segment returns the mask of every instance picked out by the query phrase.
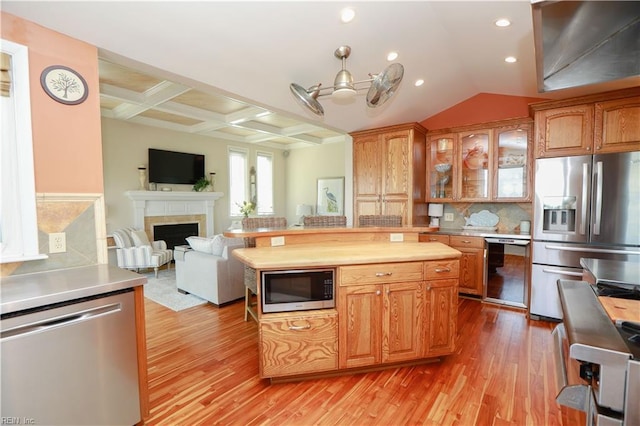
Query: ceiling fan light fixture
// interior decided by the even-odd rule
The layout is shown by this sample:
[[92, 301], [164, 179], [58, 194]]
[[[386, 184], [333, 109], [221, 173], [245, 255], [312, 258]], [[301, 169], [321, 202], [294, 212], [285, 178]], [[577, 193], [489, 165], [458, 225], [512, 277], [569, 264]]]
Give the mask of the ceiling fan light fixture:
[[[381, 74], [369, 74], [369, 79], [355, 82], [352, 75], [346, 68], [346, 60], [349, 56], [351, 51], [351, 47], [344, 45], [335, 50], [334, 56], [342, 61], [342, 68], [337, 74], [334, 80], [334, 85], [329, 87], [321, 88], [321, 83], [306, 89], [295, 83], [290, 83], [290, 89], [296, 99], [318, 116], [324, 116], [324, 111], [317, 98], [321, 96], [330, 95], [336, 99], [349, 99], [354, 97], [357, 93], [356, 84], [368, 83], [369, 87], [366, 100], [369, 107], [377, 107], [383, 104], [394, 95], [403, 77], [404, 69], [402, 65], [397, 63], [390, 64]], [[330, 94], [320, 92], [331, 90]]]

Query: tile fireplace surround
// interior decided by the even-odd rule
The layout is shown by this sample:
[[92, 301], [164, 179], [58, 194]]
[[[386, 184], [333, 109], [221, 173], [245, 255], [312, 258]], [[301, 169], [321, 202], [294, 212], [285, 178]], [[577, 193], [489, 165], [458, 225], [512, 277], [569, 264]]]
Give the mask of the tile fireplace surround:
[[215, 201], [225, 195], [220, 192], [197, 192], [175, 191], [128, 191], [124, 194], [134, 202], [134, 227], [138, 229], [145, 229], [145, 217], [147, 222], [156, 225], [162, 223], [179, 223], [186, 217], [204, 216], [205, 236], [214, 236], [214, 209]]

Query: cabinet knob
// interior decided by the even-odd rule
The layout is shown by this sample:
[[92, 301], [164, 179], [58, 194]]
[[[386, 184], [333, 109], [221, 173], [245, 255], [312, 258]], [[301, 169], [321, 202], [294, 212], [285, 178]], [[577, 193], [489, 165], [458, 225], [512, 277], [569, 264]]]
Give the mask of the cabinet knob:
[[440, 273], [451, 272], [451, 269], [447, 267], [443, 268], [436, 268], [435, 271], [436, 273]]
[[379, 290], [377, 290], [376, 293], [376, 295], [381, 295], [381, 291]]
[[378, 272], [374, 275], [377, 277], [381, 277], [390, 276], [392, 275], [392, 272]]

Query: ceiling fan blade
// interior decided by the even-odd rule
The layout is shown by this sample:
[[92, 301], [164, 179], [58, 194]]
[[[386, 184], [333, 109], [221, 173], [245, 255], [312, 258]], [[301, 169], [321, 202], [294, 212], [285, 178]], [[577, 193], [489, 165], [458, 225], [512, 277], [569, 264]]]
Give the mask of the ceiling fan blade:
[[377, 107], [385, 103], [390, 98], [393, 96], [403, 77], [404, 69], [402, 65], [398, 63], [395, 63], [390, 65], [381, 73], [376, 76], [371, 85], [367, 94], [366, 100], [369, 107]]
[[317, 101], [316, 97], [318, 96], [320, 84], [309, 89], [309, 91], [301, 86], [295, 83], [290, 83], [290, 89], [296, 99], [318, 116], [324, 116], [324, 111], [322, 105]]

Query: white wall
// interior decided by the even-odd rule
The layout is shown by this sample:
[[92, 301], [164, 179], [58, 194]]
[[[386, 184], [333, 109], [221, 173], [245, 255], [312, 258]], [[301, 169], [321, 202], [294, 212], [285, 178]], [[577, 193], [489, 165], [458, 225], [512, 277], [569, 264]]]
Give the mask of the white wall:
[[286, 205], [287, 223], [292, 224], [297, 223], [299, 219], [296, 215], [296, 205], [301, 204], [307, 204], [312, 206], [313, 214], [316, 214], [317, 187], [317, 179], [329, 177], [345, 177], [345, 213], [350, 219], [352, 208], [352, 177], [351, 142], [339, 142], [291, 150], [286, 160], [287, 178], [287, 207]]
[[[286, 158], [282, 150], [255, 145], [232, 142], [158, 128], [102, 117], [102, 141], [107, 234], [111, 234], [113, 230], [133, 225], [133, 203], [123, 194], [129, 190], [137, 190], [139, 186], [137, 167], [143, 164], [147, 166], [147, 148], [154, 148], [193, 153], [205, 154], [205, 173], [216, 172], [216, 192], [228, 193], [228, 169], [227, 146], [243, 147], [249, 150], [249, 166], [255, 165], [256, 151], [273, 152], [274, 170], [275, 216], [286, 216], [289, 224], [297, 223], [295, 212], [296, 204], [305, 203], [315, 207], [317, 178], [345, 176], [345, 210], [349, 218], [352, 210], [352, 195], [351, 186], [352, 176], [351, 143], [336, 143], [290, 150]], [[215, 201], [215, 233], [220, 233], [227, 229], [236, 218], [230, 218], [228, 196]], [[175, 190], [190, 191], [191, 185], [172, 185], [162, 184]]]

